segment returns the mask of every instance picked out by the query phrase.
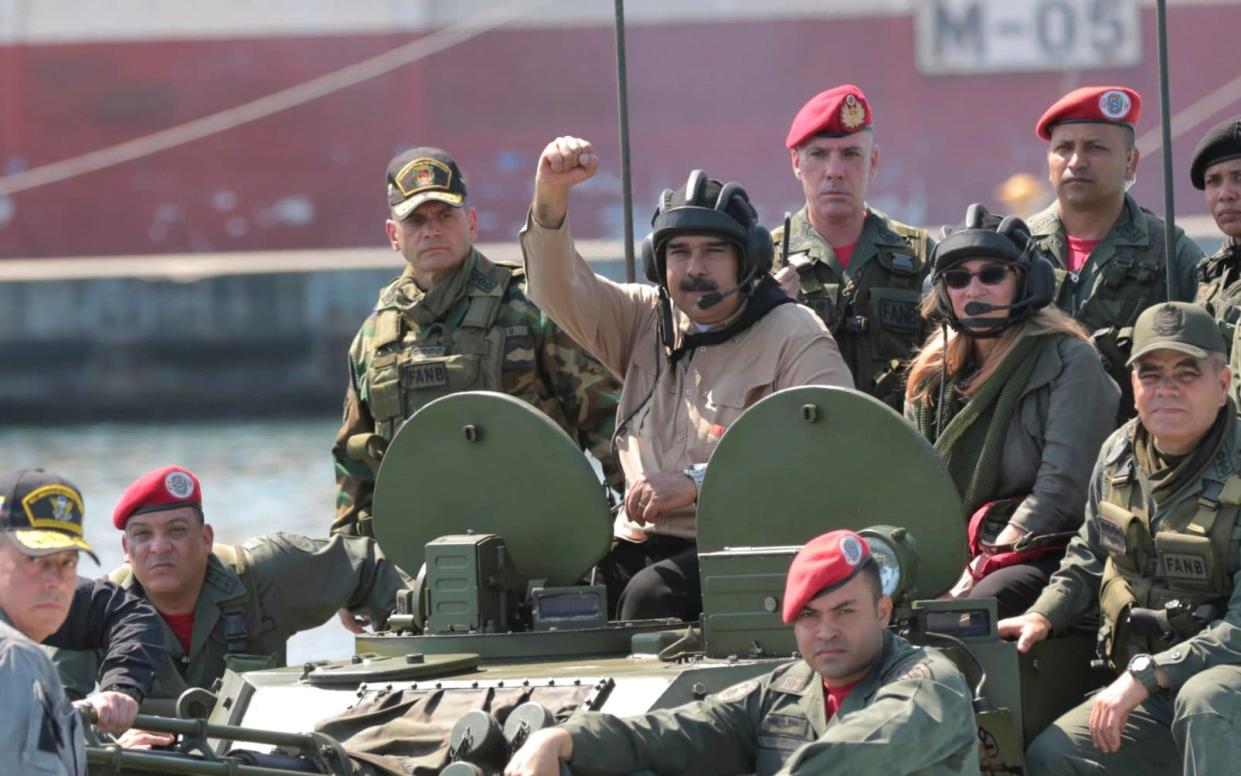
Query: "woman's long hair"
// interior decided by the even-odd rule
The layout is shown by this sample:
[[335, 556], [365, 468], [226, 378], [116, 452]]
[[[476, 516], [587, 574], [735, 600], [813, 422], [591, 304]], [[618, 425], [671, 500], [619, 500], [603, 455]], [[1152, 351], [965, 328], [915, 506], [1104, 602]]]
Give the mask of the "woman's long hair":
[[[947, 350], [947, 379], [950, 380], [968, 364], [975, 354], [975, 339], [942, 326], [931, 334], [910, 364], [906, 387], [906, 400], [911, 403], [929, 404], [938, 390], [945, 350]], [[1047, 334], [1064, 334], [1089, 342], [1088, 334], [1079, 323], [1053, 305], [1039, 310], [1024, 321], [1004, 331], [997, 340], [997, 346], [966, 386], [958, 386], [958, 391], [967, 398], [989, 379], [997, 367], [1022, 338]], [[937, 288], [922, 301], [922, 315], [928, 319], [937, 311], [939, 302], [937, 296], [940, 292]]]

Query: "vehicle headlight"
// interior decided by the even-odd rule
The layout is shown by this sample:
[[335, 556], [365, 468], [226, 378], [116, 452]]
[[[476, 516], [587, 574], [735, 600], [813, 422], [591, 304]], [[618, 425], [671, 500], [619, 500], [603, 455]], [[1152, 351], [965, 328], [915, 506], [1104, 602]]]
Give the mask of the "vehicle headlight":
[[906, 529], [897, 527], [880, 525], [867, 528], [857, 532], [867, 541], [872, 555], [879, 567], [882, 592], [896, 600], [915, 594], [920, 568], [920, 558], [916, 543]]

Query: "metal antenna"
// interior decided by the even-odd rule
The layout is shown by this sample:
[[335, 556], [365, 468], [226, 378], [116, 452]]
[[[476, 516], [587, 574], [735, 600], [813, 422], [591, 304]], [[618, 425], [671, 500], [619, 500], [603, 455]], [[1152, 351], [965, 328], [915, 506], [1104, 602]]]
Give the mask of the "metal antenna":
[[624, 8], [624, 0], [615, 0], [614, 24], [615, 28], [619, 126], [624, 222], [624, 241], [626, 276], [626, 281], [632, 283], [636, 281], [636, 270], [634, 250], [633, 215], [629, 135]]
[[1172, 301], [1174, 276], [1173, 267], [1175, 255], [1175, 236], [1171, 120], [1168, 71], [1167, 42], [1166, 0], [1156, 0], [1158, 56], [1160, 91], [1160, 114], [1162, 137], [1163, 183], [1164, 187], [1165, 253], [1166, 284], [1168, 301]]

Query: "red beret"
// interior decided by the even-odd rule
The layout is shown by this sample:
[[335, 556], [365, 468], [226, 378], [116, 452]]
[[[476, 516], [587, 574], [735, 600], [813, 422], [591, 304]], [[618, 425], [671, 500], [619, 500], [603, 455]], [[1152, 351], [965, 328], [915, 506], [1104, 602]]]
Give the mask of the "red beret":
[[1052, 126], [1061, 123], [1111, 123], [1134, 127], [1138, 122], [1142, 105], [1142, 99], [1139, 93], [1130, 88], [1117, 86], [1081, 87], [1063, 96], [1049, 108], [1036, 123], [1035, 130], [1038, 137], [1044, 140], [1050, 140]]
[[856, 575], [871, 556], [869, 545], [860, 535], [852, 531], [841, 529], [824, 534], [810, 541], [797, 553], [790, 566], [787, 577], [782, 614], [784, 622], [791, 624], [805, 605], [814, 598], [846, 583]]
[[193, 506], [201, 509], [202, 499], [200, 482], [192, 472], [178, 466], [166, 466], [144, 474], [129, 486], [123, 494], [114, 511], [113, 524], [118, 530], [124, 530], [129, 518], [136, 514], [155, 512], [186, 506]]
[[872, 123], [872, 112], [864, 94], [859, 87], [851, 84], [844, 84], [816, 95], [803, 105], [794, 118], [786, 138], [786, 145], [790, 150], [795, 148], [814, 136], [821, 135], [836, 137], [846, 136], [870, 127]]

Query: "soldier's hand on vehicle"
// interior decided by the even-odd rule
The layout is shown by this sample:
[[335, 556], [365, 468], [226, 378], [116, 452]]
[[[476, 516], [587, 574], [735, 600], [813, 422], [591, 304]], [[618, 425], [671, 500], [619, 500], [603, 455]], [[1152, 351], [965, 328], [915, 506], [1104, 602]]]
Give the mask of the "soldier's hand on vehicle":
[[553, 727], [543, 729], [533, 733], [527, 741], [511, 758], [503, 771], [504, 776], [560, 776], [562, 762], [567, 762], [572, 756], [572, 739], [568, 732], [560, 728]]
[[787, 296], [793, 299], [797, 299], [800, 289], [800, 278], [796, 268], [790, 265], [786, 265], [777, 272], [775, 279]]
[[341, 623], [346, 629], [355, 634], [367, 633], [367, 628], [372, 623], [368, 615], [355, 615], [346, 608], [342, 608], [338, 610], [338, 618]]
[[1149, 697], [1149, 693], [1132, 674], [1125, 672], [1095, 696], [1091, 712], [1089, 727], [1094, 745], [1100, 750], [1107, 753], [1113, 753], [1119, 750], [1123, 742], [1122, 733], [1131, 711], [1138, 705]]
[[175, 736], [171, 734], [130, 728], [118, 738], [118, 744], [124, 749], [150, 749], [157, 746], [171, 746], [175, 741]]
[[1000, 620], [997, 627], [999, 637], [1010, 639], [1016, 638], [1018, 651], [1025, 654], [1036, 643], [1046, 638], [1051, 632], [1051, 623], [1044, 615], [1034, 612], [1028, 612], [1021, 615]]
[[138, 712], [138, 702], [126, 693], [108, 690], [89, 695], [85, 700], [96, 712], [97, 720], [94, 725], [99, 731], [119, 736], [130, 728]]
[[630, 520], [642, 524], [650, 523], [669, 514], [674, 510], [690, 506], [696, 502], [698, 491], [693, 481], [683, 473], [653, 473], [642, 476], [630, 489], [625, 498], [625, 511]]
[[567, 212], [567, 197], [569, 189], [594, 176], [598, 169], [599, 161], [589, 141], [571, 136], [563, 136], [557, 138], [547, 145], [540, 156], [536, 174], [534, 199], [532, 210], [534, 219], [539, 225], [549, 228], [560, 228]]

